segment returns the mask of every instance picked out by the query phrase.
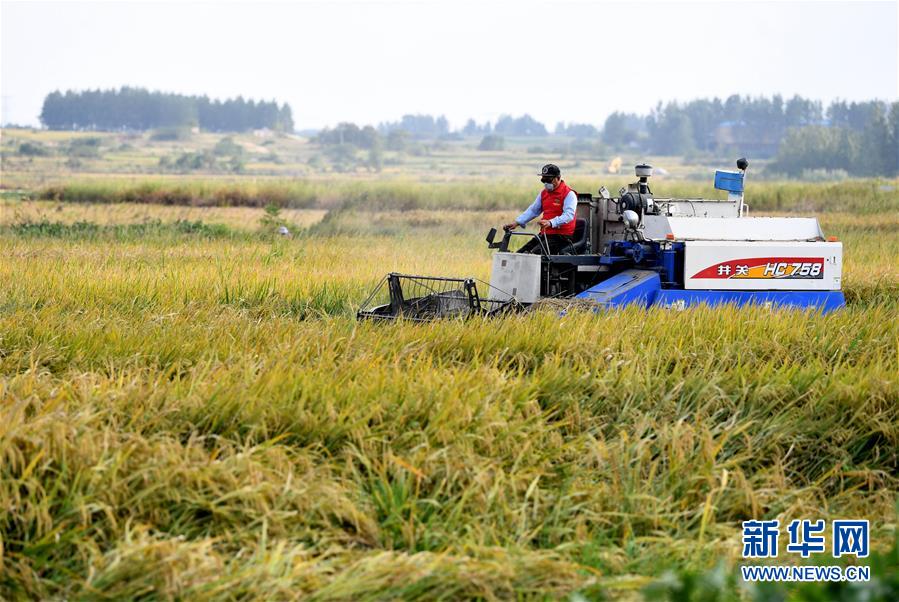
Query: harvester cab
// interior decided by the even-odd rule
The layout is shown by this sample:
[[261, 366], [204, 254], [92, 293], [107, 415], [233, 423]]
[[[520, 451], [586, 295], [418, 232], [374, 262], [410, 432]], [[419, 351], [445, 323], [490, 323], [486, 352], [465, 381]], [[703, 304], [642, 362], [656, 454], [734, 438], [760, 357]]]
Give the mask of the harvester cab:
[[[578, 193], [575, 230], [571, 244], [551, 255], [543, 233], [504, 231], [500, 240], [494, 227], [487, 235], [488, 248], [495, 249], [490, 280], [483, 297], [476, 278], [452, 278], [388, 274], [357, 313], [359, 318], [428, 320], [439, 317], [463, 317], [476, 314], [489, 315], [519, 311], [553, 299], [567, 299], [598, 307], [612, 307], [630, 304], [679, 310], [697, 304], [717, 305], [723, 304], [795, 307], [829, 312], [846, 304], [841, 290], [842, 244], [834, 239], [825, 239], [816, 217], [749, 217], [743, 194], [748, 161], [739, 158], [736, 171], [716, 171], [715, 188], [727, 192], [727, 199], [671, 198], [655, 197], [650, 187], [651, 165], [636, 165], [636, 181], [620, 189], [616, 198], [603, 186], [596, 195]], [[530, 240], [536, 238], [536, 253], [520, 253], [510, 249], [516, 239]]]

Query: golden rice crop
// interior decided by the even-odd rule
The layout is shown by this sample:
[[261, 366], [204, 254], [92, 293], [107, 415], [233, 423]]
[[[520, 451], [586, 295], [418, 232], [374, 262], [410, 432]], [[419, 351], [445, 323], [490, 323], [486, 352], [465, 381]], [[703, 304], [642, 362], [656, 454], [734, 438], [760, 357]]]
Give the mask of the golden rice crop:
[[132, 599], [445, 599], [632, 595], [668, 570], [690, 571], [739, 562], [741, 521], [753, 518], [869, 518], [874, 548], [883, 553], [894, 542], [899, 471], [899, 223], [895, 217], [828, 214], [823, 226], [844, 241], [847, 308], [826, 316], [797, 311], [723, 308], [681, 311], [541, 312], [503, 319], [419, 324], [357, 324], [352, 311], [375, 281], [387, 271], [487, 277], [489, 257], [481, 232], [501, 214], [337, 213], [294, 239], [189, 230], [0, 230], [0, 598]]

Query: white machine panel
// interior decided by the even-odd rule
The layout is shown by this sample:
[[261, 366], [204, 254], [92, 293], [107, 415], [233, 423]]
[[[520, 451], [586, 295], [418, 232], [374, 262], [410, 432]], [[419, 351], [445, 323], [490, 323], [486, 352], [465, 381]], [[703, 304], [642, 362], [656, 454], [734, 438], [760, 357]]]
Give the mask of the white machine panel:
[[841, 289], [842, 242], [750, 242], [728, 241], [687, 241], [685, 245], [684, 277], [686, 289], [735, 290], [837, 290]]
[[742, 196], [736, 195], [728, 200], [694, 199], [674, 199], [654, 198], [655, 205], [661, 208], [662, 213], [682, 217], [702, 217], [706, 218], [719, 217], [740, 217], [740, 206], [742, 202]]
[[489, 299], [503, 301], [513, 298], [523, 303], [533, 303], [539, 300], [540, 292], [541, 255], [522, 253], [506, 253], [498, 252], [493, 255], [493, 260], [490, 287]]
[[659, 215], [644, 215], [643, 220], [645, 237], [652, 240], [665, 240], [668, 234], [672, 234], [675, 240], [765, 241], [802, 241], [823, 238], [817, 218], [764, 217], [721, 218], [675, 217]]

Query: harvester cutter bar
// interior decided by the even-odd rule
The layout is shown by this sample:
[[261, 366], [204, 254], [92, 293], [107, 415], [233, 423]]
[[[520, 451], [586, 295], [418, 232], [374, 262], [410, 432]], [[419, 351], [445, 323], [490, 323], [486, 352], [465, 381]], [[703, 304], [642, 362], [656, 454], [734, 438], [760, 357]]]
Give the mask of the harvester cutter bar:
[[[356, 314], [359, 319], [403, 319], [417, 321], [425, 321], [437, 318], [452, 317], [464, 317], [482, 313], [482, 301], [479, 296], [475, 279], [465, 278], [440, 277], [390, 273], [378, 285]], [[383, 299], [385, 285], [387, 290], [387, 298]]]

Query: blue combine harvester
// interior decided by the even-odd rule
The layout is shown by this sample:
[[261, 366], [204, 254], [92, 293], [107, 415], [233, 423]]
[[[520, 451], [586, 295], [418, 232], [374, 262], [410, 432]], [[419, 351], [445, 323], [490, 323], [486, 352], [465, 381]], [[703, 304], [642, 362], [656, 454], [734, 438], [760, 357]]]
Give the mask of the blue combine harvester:
[[[615, 198], [603, 186], [596, 195], [579, 193], [574, 241], [566, 248], [552, 255], [542, 233], [505, 231], [499, 242], [495, 228], [486, 236], [489, 247], [495, 250], [487, 297], [480, 295], [476, 279], [388, 274], [359, 310], [358, 318], [426, 320], [441, 317], [507, 313], [533, 307], [548, 299], [576, 299], [580, 303], [611, 307], [633, 304], [678, 310], [699, 304], [721, 304], [783, 306], [829, 312], [846, 304], [841, 290], [842, 242], [825, 238], [816, 218], [792, 217], [749, 217], [743, 195], [747, 160], [739, 159], [736, 172], [718, 171], [715, 176], [715, 188], [728, 192], [725, 200], [665, 198], [654, 197], [648, 183], [653, 171], [649, 165], [636, 165], [637, 181], [621, 189]], [[536, 239], [541, 253], [519, 253], [509, 250], [513, 238]]]

